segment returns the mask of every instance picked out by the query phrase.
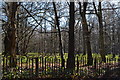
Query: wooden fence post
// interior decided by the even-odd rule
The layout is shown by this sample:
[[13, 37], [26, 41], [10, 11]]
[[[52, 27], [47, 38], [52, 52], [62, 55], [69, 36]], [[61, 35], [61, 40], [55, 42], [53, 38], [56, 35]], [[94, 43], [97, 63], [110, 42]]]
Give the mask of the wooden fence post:
[[5, 61], [5, 57], [3, 55], [3, 75], [5, 71], [5, 63], [4, 65]]
[[35, 58], [35, 63], [36, 67], [35, 70], [36, 74], [35, 72], [37, 78], [38, 76], [39, 65], [38, 58], [39, 57]]
[[46, 56], [45, 59], [45, 75], [46, 73], [46, 67], [47, 69], [46, 64]]
[[22, 73], [22, 56], [21, 58], [21, 75]]
[[42, 63], [41, 61], [42, 65], [41, 63], [42, 67], [42, 74], [44, 71], [44, 58], [42, 56]]
[[33, 69], [34, 71], [34, 58], [32, 56], [32, 77], [34, 73]]
[[78, 55], [77, 57], [77, 74], [79, 70], [79, 64]]

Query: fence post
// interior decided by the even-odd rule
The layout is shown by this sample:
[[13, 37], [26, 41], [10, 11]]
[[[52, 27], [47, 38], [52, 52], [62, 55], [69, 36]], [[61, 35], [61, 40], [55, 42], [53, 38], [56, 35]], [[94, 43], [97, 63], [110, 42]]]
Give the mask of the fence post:
[[78, 55], [77, 57], [77, 74], [78, 72], [79, 68], [79, 64]]
[[34, 58], [32, 56], [32, 77], [34, 73], [33, 69], [34, 71]]
[[46, 56], [45, 58], [45, 75], [46, 73]]
[[2, 71], [3, 69], [2, 73], [4, 77], [4, 75], [5, 69], [4, 71], [5, 64], [4, 66], [5, 61], [4, 57], [6, 56], [2, 56], [2, 62], [3, 60], [2, 67]]
[[41, 63], [42, 67], [42, 74], [44, 71], [44, 59], [45, 58], [41, 57], [43, 59], [41, 61], [42, 65]]
[[37, 78], [38, 76], [38, 71], [39, 67], [38, 58], [39, 57], [35, 58], [35, 62], [36, 68], [35, 67], [36, 74], [35, 72]]
[[53, 64], [54, 64], [53, 61], [53, 57], [52, 60], [52, 71], [54, 71]]
[[30, 71], [31, 73], [30, 69], [31, 71], [30, 64], [30, 57], [28, 57], [28, 62], [29, 66], [28, 70], [29, 68], [29, 77], [30, 75]]
[[22, 66], [22, 56], [21, 59], [21, 75], [22, 73], [22, 69], [23, 71]]
[[7, 62], [8, 64], [7, 60], [8, 62], [7, 58], [9, 57], [4, 58], [7, 59], [4, 61], [6, 61], [5, 65], [5, 69], [7, 72], [7, 66], [8, 68]]
[[96, 56], [94, 59], [94, 67], [96, 70], [96, 63], [97, 65]]

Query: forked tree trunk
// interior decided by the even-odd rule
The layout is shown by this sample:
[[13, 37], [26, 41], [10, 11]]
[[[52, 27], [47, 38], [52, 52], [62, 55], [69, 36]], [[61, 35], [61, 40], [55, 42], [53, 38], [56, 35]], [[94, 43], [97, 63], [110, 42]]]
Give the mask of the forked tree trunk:
[[83, 31], [83, 32], [85, 35], [85, 40], [87, 53], [88, 57], [87, 58], [88, 61], [87, 62], [88, 65], [92, 65], [93, 63], [92, 55], [91, 48], [90, 38], [90, 34], [88, 30], [88, 27], [85, 15], [83, 13], [82, 17]]
[[106, 62], [104, 61], [106, 61], [105, 54], [105, 46], [104, 41], [103, 28], [102, 17], [102, 13], [101, 2], [99, 2], [98, 11], [98, 13], [96, 7], [95, 8], [95, 3], [93, 2], [94, 7], [96, 15], [97, 15], [99, 24], [99, 51], [101, 55], [102, 59], [102, 61]]
[[85, 14], [86, 15], [87, 2], [84, 2], [83, 5], [83, 9], [82, 11], [81, 4], [82, 3], [79, 3], [80, 9], [79, 7], [80, 11], [80, 14], [82, 18], [82, 24], [84, 37], [85, 38], [84, 41], [85, 39], [84, 44], [86, 47], [88, 57], [87, 58], [87, 63], [88, 65], [92, 65], [93, 63], [93, 61], [91, 49], [90, 37], [90, 33], [88, 29], [88, 25], [87, 22]]

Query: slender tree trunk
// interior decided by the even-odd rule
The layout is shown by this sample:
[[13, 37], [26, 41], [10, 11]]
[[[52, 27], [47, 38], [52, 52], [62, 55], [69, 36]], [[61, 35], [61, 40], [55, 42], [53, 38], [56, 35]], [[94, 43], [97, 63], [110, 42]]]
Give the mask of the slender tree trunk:
[[[19, 41], [18, 40], [19, 30], [16, 30], [16, 54], [19, 55]], [[19, 13], [18, 15], [19, 12], [17, 10], [17, 19], [16, 28], [20, 27], [19, 26]]]
[[112, 41], [111, 39], [112, 43], [112, 49], [113, 59], [115, 56], [115, 32], [114, 27], [115, 27], [113, 23], [112, 32]]
[[82, 17], [83, 31], [84, 35], [85, 33], [85, 40], [87, 52], [88, 57], [87, 61], [88, 59], [87, 63], [88, 65], [92, 65], [93, 62], [91, 49], [90, 36], [90, 32], [88, 31], [88, 27], [85, 15], [83, 15]]
[[88, 65], [92, 65], [93, 63], [93, 61], [91, 49], [90, 36], [90, 31], [89, 33], [87, 22], [85, 14], [86, 15], [87, 2], [84, 2], [83, 5], [83, 12], [81, 9], [81, 3], [79, 3], [80, 9], [80, 14], [82, 18], [82, 24], [84, 37], [86, 39], [82, 39], [86, 41], [84, 41], [85, 46], [83, 47], [86, 47], [88, 57], [86, 58], [88, 58], [87, 61], [88, 59], [87, 63]]
[[98, 11], [98, 13], [94, 2], [93, 3], [93, 7], [94, 5], [95, 12], [98, 18], [99, 26], [99, 51], [101, 55], [102, 59], [102, 61], [106, 62], [104, 61], [106, 61], [105, 54], [105, 46], [104, 41], [103, 28], [102, 17], [102, 13], [101, 2], [99, 2]]
[[106, 61], [105, 54], [105, 49], [104, 40], [103, 29], [102, 16], [101, 2], [99, 2], [99, 10], [98, 8], [99, 12], [98, 14], [99, 28], [99, 48], [102, 59], [102, 61], [106, 62], [104, 61]]
[[63, 68], [65, 65], [65, 61], [63, 56], [62, 45], [61, 34], [59, 24], [59, 20], [57, 14], [55, 3], [53, 1], [53, 5], [55, 14], [56, 24], [58, 28], [58, 31], [59, 35], [58, 33], [59, 37], [59, 47], [61, 56], [62, 62], [62, 64], [61, 62]]
[[75, 20], [74, 7], [74, 2], [70, 2], [70, 15], [69, 28], [69, 42], [68, 46], [69, 44], [68, 49], [68, 56], [67, 65], [67, 69], [71, 71], [72, 73], [75, 68], [75, 62], [74, 49], [74, 28]]

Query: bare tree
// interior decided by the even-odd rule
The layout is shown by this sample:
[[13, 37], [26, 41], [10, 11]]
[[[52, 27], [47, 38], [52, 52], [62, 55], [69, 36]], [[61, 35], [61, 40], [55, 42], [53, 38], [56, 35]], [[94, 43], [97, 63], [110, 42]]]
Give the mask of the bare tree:
[[62, 62], [62, 67], [64, 67], [65, 63], [65, 61], [63, 57], [63, 53], [62, 46], [61, 34], [59, 24], [59, 19], [58, 19], [56, 7], [54, 1], [53, 4], [55, 14], [55, 18], [56, 22], [55, 24], [56, 24], [58, 28], [59, 38], [59, 45], [60, 51]]
[[69, 40], [68, 44], [69, 42], [68, 46], [69, 44], [68, 49], [68, 54], [67, 65], [67, 69], [72, 72], [73, 72], [73, 71], [75, 68], [75, 60], [74, 47], [74, 31], [75, 17], [75, 13], [74, 6], [74, 2], [70, 2], [69, 15], [70, 15], [69, 24]]
[[[87, 64], [90, 65], [92, 65], [93, 62], [91, 49], [90, 36], [90, 31], [88, 30], [88, 26], [86, 16], [86, 11], [88, 2], [83, 2], [83, 11], [82, 9], [81, 2], [79, 2], [80, 9], [79, 7], [80, 14], [82, 18], [82, 22], [83, 32], [83, 37], [84, 35], [83, 40], [85, 40], [84, 43], [84, 49], [86, 45], [86, 48], [88, 56], [88, 60]], [[84, 52], [85, 52], [85, 51], [84, 50]]]
[[9, 55], [10, 57], [10, 67], [15, 67], [16, 65], [16, 60], [15, 62], [16, 56], [16, 21], [15, 23], [16, 20], [15, 15], [16, 17], [17, 6], [18, 8], [17, 2], [9, 2], [11, 3], [7, 3], [8, 11], [8, 26], [7, 24], [8, 27], [6, 29], [5, 37], [4, 41], [5, 51], [4, 53]]
[[97, 15], [99, 24], [99, 49], [102, 59], [102, 61], [106, 62], [104, 61], [106, 61], [105, 58], [106, 60], [105, 55], [105, 49], [104, 40], [103, 27], [102, 15], [102, 11], [101, 2], [99, 2], [98, 11], [97, 11], [94, 1], [93, 3], [94, 7], [96, 15]]

